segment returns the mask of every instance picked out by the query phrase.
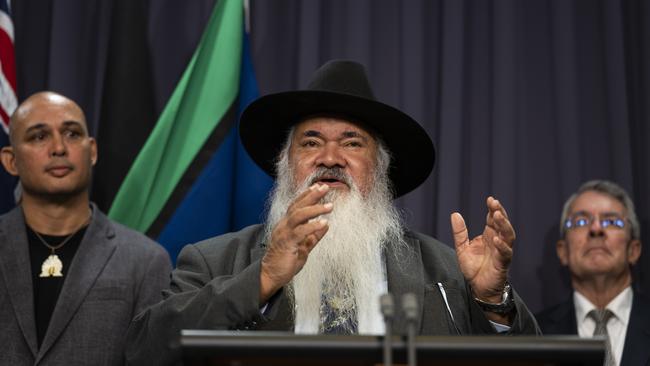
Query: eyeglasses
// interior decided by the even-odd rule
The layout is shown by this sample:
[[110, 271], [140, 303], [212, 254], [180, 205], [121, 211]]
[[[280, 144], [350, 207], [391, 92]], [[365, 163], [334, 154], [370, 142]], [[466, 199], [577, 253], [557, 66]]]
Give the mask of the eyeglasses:
[[[595, 218], [593, 215], [586, 213], [578, 213], [565, 221], [564, 226], [567, 229], [580, 228], [585, 227], [589, 227], [593, 223]], [[611, 228], [616, 229], [621, 229], [625, 228], [626, 224], [626, 220], [614, 214], [610, 214], [600, 218], [598, 221], [603, 229]]]

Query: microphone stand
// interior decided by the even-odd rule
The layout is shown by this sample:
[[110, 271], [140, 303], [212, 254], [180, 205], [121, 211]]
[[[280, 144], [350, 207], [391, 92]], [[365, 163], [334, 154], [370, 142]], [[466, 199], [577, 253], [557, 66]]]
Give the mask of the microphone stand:
[[402, 307], [404, 312], [407, 325], [407, 354], [408, 366], [416, 366], [417, 362], [415, 344], [415, 335], [416, 331], [415, 326], [417, 321], [418, 309], [417, 297], [412, 293], [406, 293], [402, 299]]
[[382, 314], [384, 318], [385, 326], [385, 332], [383, 342], [383, 366], [392, 366], [392, 320], [395, 313], [395, 309], [393, 297], [391, 294], [383, 294], [380, 298], [380, 309]]

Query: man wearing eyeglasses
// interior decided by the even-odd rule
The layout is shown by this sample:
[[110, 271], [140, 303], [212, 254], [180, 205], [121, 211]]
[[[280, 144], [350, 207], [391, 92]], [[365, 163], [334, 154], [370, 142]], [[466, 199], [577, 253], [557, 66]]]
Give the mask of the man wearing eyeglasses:
[[650, 365], [650, 302], [633, 291], [631, 266], [637, 263], [641, 253], [640, 228], [632, 200], [623, 188], [612, 182], [601, 180], [585, 182], [566, 202], [562, 213], [560, 227], [560, 238], [556, 245], [557, 254], [562, 265], [567, 266], [571, 275], [571, 283], [574, 290], [571, 298], [566, 302], [544, 310], [536, 317], [544, 334], [578, 334], [582, 337], [604, 335], [608, 337], [605, 365]]

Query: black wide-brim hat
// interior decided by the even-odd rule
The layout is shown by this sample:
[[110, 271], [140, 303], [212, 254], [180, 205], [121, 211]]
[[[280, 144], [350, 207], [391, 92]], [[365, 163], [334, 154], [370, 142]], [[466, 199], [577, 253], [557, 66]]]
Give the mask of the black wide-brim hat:
[[291, 127], [308, 117], [323, 115], [337, 116], [341, 118], [349, 117], [351, 122], [358, 122], [372, 134], [377, 134], [387, 147], [391, 155], [389, 174], [395, 197], [401, 196], [415, 189], [426, 180], [433, 168], [435, 160], [435, 149], [432, 141], [424, 129], [412, 118], [400, 110], [376, 100], [372, 91], [363, 65], [352, 61], [334, 60], [325, 64], [317, 70], [306, 90], [291, 91], [263, 96], [252, 103], [244, 110], [240, 122], [240, 137], [245, 148], [253, 160], [269, 175], [276, 177], [275, 164], [286, 140]]

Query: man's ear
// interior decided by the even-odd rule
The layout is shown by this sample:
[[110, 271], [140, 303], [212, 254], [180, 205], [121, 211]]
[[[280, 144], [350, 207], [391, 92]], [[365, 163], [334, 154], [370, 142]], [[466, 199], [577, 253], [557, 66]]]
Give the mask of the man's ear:
[[642, 248], [642, 244], [640, 240], [636, 239], [630, 241], [628, 245], [627, 251], [628, 263], [632, 266], [636, 264], [641, 254]]
[[556, 246], [556, 253], [560, 261], [563, 266], [568, 266], [569, 260], [569, 255], [568, 250], [569, 252], [568, 244], [565, 240], [561, 239], [557, 241]]
[[98, 153], [96, 141], [94, 138], [90, 137], [89, 140], [90, 140], [91, 154], [91, 165], [94, 166], [95, 166], [98, 157]]
[[13, 151], [13, 147], [9, 146], [6, 146], [1, 149], [0, 154], [0, 158], [5, 169], [8, 173], [14, 176], [18, 176], [18, 172], [16, 168], [15, 159], [15, 155]]

